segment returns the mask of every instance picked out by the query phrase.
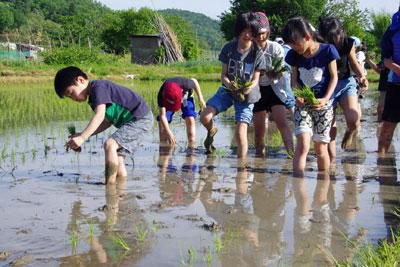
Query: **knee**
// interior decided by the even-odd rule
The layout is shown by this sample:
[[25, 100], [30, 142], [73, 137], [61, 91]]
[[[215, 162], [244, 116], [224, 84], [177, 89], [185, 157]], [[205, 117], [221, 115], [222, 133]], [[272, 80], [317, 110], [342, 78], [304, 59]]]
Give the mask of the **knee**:
[[210, 113], [202, 112], [200, 116], [200, 122], [204, 125], [208, 124], [210, 121], [212, 117]]
[[118, 145], [116, 141], [114, 139], [110, 138], [106, 140], [103, 146], [105, 151], [109, 151], [114, 150], [116, 151], [118, 149]]

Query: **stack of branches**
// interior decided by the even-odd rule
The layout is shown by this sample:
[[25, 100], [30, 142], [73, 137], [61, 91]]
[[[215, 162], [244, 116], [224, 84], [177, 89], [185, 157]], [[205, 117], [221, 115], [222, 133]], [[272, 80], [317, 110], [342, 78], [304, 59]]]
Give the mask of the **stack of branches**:
[[153, 18], [153, 22], [157, 30], [159, 31], [162, 42], [165, 49], [165, 52], [163, 56], [162, 63], [166, 64], [178, 61], [179, 62], [183, 62], [184, 58], [182, 54], [180, 45], [176, 35], [166, 22], [162, 16], [157, 13]]

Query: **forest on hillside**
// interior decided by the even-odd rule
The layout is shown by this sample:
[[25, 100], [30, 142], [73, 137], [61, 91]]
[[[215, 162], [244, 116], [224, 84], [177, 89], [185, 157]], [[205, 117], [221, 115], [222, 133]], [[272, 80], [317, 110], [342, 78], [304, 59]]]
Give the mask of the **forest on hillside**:
[[195, 59], [201, 57], [202, 51], [211, 50], [219, 51], [225, 41], [233, 37], [232, 32], [234, 21], [238, 13], [249, 11], [264, 11], [268, 16], [272, 27], [272, 38], [278, 35], [286, 20], [294, 16], [304, 16], [316, 26], [320, 17], [329, 16], [337, 16], [342, 20], [349, 35], [355, 35], [366, 41], [370, 48], [378, 53], [379, 40], [390, 21], [390, 15], [384, 13], [372, 14], [365, 10], [359, 9], [359, 0], [266, 0], [262, 1], [232, 0], [230, 9], [222, 13], [218, 22], [204, 15], [184, 10], [169, 9], [156, 11], [147, 8], [122, 10], [113, 10], [94, 0], [0, 0], [0, 42], [20, 42], [36, 44], [46, 47], [62, 48], [69, 47], [92, 47], [118, 55], [123, 55], [129, 52], [130, 43], [129, 36], [136, 34], [154, 34], [158, 33], [153, 21], [155, 13], [161, 14], [175, 33], [181, 46], [183, 55], [187, 59]]

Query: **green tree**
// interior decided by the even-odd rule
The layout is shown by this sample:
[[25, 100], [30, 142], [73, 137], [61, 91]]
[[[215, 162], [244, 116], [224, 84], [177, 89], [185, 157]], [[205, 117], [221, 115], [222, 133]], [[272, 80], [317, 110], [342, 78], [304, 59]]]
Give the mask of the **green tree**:
[[360, 39], [364, 39], [365, 35], [365, 31], [369, 24], [369, 15], [367, 10], [361, 10], [359, 7], [359, 0], [330, 0], [327, 4], [323, 13], [323, 16], [334, 16], [339, 18], [343, 23], [344, 27], [346, 31], [349, 36], [356, 36], [360, 38]]
[[3, 32], [10, 29], [10, 28], [14, 23], [14, 17], [10, 7], [8, 4], [2, 3], [0, 1], [0, 32]]
[[266, 13], [269, 18], [271, 26], [272, 35], [278, 34], [288, 19], [295, 16], [302, 16], [308, 19], [314, 26], [318, 21], [318, 19], [321, 15], [328, 0], [250, 0], [234, 0], [230, 2], [232, 5], [229, 11], [222, 13], [221, 18], [221, 29], [226, 39], [232, 39], [233, 35], [233, 26], [237, 15], [243, 12], [254, 11], [262, 11]]
[[383, 35], [386, 30], [390, 24], [391, 22], [391, 15], [388, 13], [380, 12], [382, 13], [372, 13], [372, 28], [368, 32], [372, 35], [371, 42], [368, 43], [369, 49], [374, 51], [375, 53], [379, 53], [380, 49], [380, 42]]

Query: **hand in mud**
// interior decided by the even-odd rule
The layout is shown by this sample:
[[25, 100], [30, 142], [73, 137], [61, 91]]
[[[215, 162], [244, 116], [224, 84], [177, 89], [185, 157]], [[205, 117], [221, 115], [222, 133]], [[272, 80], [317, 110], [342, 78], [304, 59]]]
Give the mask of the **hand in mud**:
[[167, 142], [171, 145], [173, 146], [176, 145], [176, 140], [175, 136], [171, 133], [169, 133], [167, 137]]
[[79, 134], [78, 135], [71, 138], [70, 139], [66, 144], [65, 146], [68, 152], [68, 149], [71, 149], [77, 152], [80, 152], [81, 150], [81, 146], [84, 142], [85, 141], [83, 137]]

